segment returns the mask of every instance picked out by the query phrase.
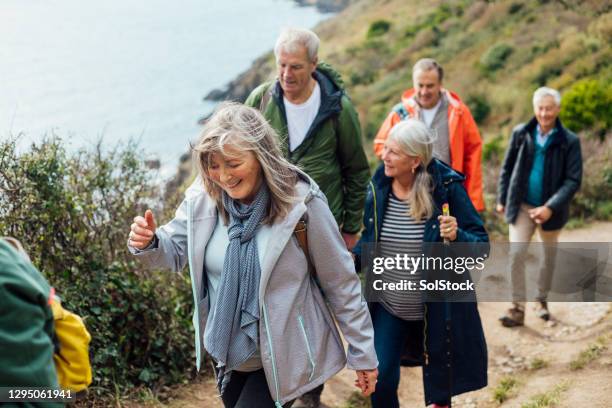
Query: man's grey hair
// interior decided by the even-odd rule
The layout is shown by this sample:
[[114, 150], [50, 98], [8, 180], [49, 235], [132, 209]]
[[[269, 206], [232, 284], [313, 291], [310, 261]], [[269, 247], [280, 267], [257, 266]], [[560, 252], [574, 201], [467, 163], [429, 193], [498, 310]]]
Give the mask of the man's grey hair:
[[305, 47], [307, 51], [308, 57], [311, 62], [317, 59], [320, 41], [317, 35], [310, 30], [301, 28], [287, 28], [282, 31], [277, 40], [274, 49], [276, 59], [278, 59], [280, 52], [283, 51], [290, 53], [294, 53], [298, 51], [300, 47]]
[[543, 98], [548, 96], [553, 97], [556, 105], [559, 106], [561, 105], [561, 97], [560, 93], [556, 90], [552, 88], [546, 87], [540, 87], [534, 92], [533, 97], [533, 106], [536, 107], [537, 105]]
[[412, 72], [413, 78], [417, 71], [425, 71], [436, 70], [438, 74], [438, 78], [441, 83], [444, 75], [444, 71], [441, 65], [435, 60], [431, 58], [423, 58], [416, 62], [416, 63], [413, 67]]

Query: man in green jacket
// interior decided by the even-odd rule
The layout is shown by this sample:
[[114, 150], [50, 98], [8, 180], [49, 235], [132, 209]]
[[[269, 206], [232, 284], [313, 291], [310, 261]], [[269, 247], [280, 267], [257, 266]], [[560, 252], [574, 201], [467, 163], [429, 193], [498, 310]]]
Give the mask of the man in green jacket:
[[[12, 240], [16, 244], [11, 245], [7, 239], [0, 239], [0, 362], [0, 387], [7, 387], [14, 390], [30, 387], [59, 389], [57, 376], [53, 358], [54, 347], [53, 343], [54, 321], [49, 301], [52, 296], [52, 289], [42, 275], [29, 261], [24, 252], [20, 253], [15, 247], [19, 242]], [[29, 403], [16, 403], [0, 402], [2, 407], [63, 407], [64, 404], [47, 402]], [[5, 402], [8, 395], [3, 395]]]
[[351, 249], [357, 241], [357, 235], [361, 228], [362, 214], [367, 184], [370, 177], [367, 159], [362, 145], [360, 125], [356, 111], [344, 90], [341, 78], [328, 64], [318, 63], [319, 38], [311, 30], [291, 28], [281, 32], [274, 49], [277, 63], [278, 77], [275, 81], [262, 84], [254, 90], [248, 98], [245, 104], [259, 109], [279, 135], [284, 153], [288, 160], [303, 169], [319, 186], [326, 196], [330, 208], [340, 228], [347, 248]]

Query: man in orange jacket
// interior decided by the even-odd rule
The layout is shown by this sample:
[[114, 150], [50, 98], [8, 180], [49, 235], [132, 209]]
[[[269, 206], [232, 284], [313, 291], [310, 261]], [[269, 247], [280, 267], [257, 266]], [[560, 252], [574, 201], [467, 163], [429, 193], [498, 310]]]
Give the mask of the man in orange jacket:
[[443, 68], [434, 60], [427, 57], [418, 61], [414, 66], [412, 71], [414, 88], [406, 90], [403, 94], [400, 103], [395, 106], [383, 123], [374, 140], [374, 150], [377, 156], [381, 157], [384, 144], [392, 127], [397, 123], [407, 118], [418, 118], [438, 134], [433, 148], [433, 156], [448, 164], [454, 169], [464, 174], [466, 178], [464, 185], [475, 208], [479, 211], [485, 210], [483, 194], [481, 163], [482, 141], [476, 124], [469, 109], [461, 100], [457, 94], [442, 88]]

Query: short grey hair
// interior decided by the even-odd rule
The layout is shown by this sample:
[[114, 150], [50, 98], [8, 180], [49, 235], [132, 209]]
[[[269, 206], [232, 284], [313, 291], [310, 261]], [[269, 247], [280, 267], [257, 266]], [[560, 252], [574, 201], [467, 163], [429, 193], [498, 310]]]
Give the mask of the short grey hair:
[[413, 78], [417, 71], [425, 71], [436, 70], [438, 74], [438, 78], [441, 83], [444, 76], [444, 71], [441, 65], [435, 60], [431, 58], [423, 58], [418, 60], [413, 67], [412, 72]]
[[318, 50], [320, 41], [317, 35], [311, 30], [300, 28], [287, 28], [282, 31], [277, 40], [274, 49], [276, 59], [278, 59], [280, 52], [284, 51], [289, 53], [293, 53], [297, 52], [299, 47], [305, 47], [310, 61], [314, 61], [318, 56]]
[[561, 105], [561, 97], [560, 93], [556, 90], [552, 88], [546, 87], [540, 87], [534, 92], [533, 97], [533, 106], [536, 107], [537, 105], [543, 98], [548, 96], [553, 97], [556, 105], [559, 106]]

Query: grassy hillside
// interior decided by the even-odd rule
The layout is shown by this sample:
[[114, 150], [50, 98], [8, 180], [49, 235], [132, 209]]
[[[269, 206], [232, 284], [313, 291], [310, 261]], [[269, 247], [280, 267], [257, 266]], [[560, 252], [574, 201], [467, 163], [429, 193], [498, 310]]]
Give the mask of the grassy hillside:
[[[545, 85], [557, 88], [564, 94], [563, 119], [574, 130], [583, 132], [583, 148], [586, 160], [586, 181], [574, 207], [577, 217], [611, 218], [612, 210], [609, 199], [612, 195], [611, 141], [600, 142], [609, 131], [612, 118], [612, 48], [612, 0], [558, 1], [534, 0], [470, 1], [370, 0], [357, 2], [336, 17], [321, 24], [316, 30], [322, 39], [321, 56], [340, 70], [346, 80], [349, 92], [358, 107], [366, 139], [369, 144], [381, 123], [404, 89], [411, 86], [411, 66], [422, 57], [435, 57], [445, 68], [445, 86], [457, 92], [469, 105], [480, 127], [484, 140], [485, 180], [489, 203], [493, 203], [499, 162], [503, 156], [506, 140], [513, 126], [532, 116], [531, 95], [537, 87]], [[599, 141], [591, 135], [600, 135]]]
[[[486, 193], [489, 209], [493, 206], [498, 170], [511, 128], [532, 116], [531, 96], [537, 87], [545, 85], [559, 89], [564, 97], [561, 117], [567, 127], [582, 134], [582, 145], [585, 158], [585, 182], [573, 205], [574, 218], [612, 219], [612, 138], [606, 136], [612, 126], [612, 6], [612, 0], [502, 0], [498, 1], [466, 0], [354, 0], [344, 11], [314, 28], [321, 38], [320, 57], [334, 66], [342, 73], [349, 93], [358, 108], [369, 155], [371, 142], [381, 123], [404, 89], [411, 86], [411, 67], [421, 57], [434, 57], [443, 65], [446, 71], [444, 85], [459, 94], [470, 107], [479, 126], [485, 143], [483, 151]], [[264, 78], [274, 78], [274, 59], [271, 53], [257, 61], [250, 70], [229, 87], [236, 92], [225, 97], [239, 99]]]
[[491, 2], [458, 0], [449, 1], [372, 0], [355, 3], [339, 16], [320, 25], [317, 30], [322, 39], [322, 57], [338, 67], [344, 75], [351, 95], [359, 107], [366, 137], [371, 139], [391, 106], [396, 103], [403, 89], [410, 86], [410, 68], [418, 59], [426, 56], [435, 58], [446, 68], [446, 87], [459, 93], [471, 106], [486, 137], [507, 134], [513, 125], [527, 118], [531, 112], [530, 96], [536, 87], [546, 84], [566, 92], [577, 80], [592, 78], [609, 82], [612, 78], [611, 61], [612, 24], [611, 1], [573, 1], [570, 7], [559, 1], [525, 1], [511, 0]]

